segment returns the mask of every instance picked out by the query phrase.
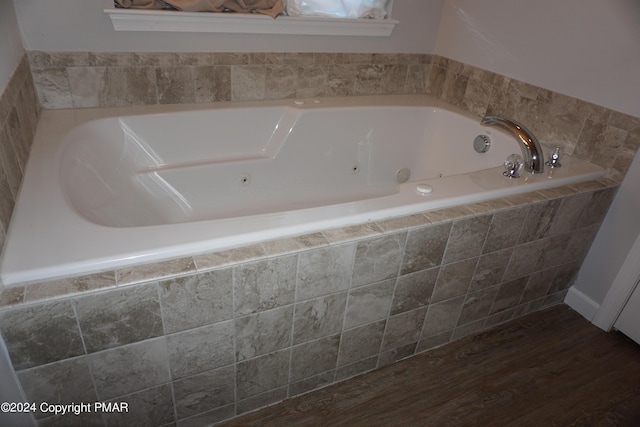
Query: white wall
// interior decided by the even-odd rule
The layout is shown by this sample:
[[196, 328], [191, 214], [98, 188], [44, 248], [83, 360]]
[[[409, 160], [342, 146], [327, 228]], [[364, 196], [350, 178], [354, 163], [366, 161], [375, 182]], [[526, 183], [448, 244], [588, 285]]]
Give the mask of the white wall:
[[636, 155], [632, 164], [611, 206], [595, 240], [580, 271], [574, 287], [598, 305], [602, 303], [635, 242], [640, 236], [640, 155]]
[[198, 33], [115, 32], [107, 15], [102, 10], [113, 6], [113, 0], [13, 0], [24, 35], [25, 49], [30, 50], [57, 51], [143, 51], [264, 52], [369, 52], [392, 53], [433, 53], [435, 45], [443, 0], [395, 0], [391, 17], [400, 21], [390, 37], [346, 37], [226, 34]]
[[24, 52], [21, 38], [12, 0], [0, 0], [0, 94], [4, 91], [10, 78], [18, 64]]
[[581, 99], [636, 116], [640, 116], [640, 0], [481, 0], [445, 0], [436, 49], [438, 54]]

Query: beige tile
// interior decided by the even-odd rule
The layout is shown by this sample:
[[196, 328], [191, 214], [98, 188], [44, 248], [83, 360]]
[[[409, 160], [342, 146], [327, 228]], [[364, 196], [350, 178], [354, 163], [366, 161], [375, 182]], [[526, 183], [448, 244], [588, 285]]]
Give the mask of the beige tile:
[[270, 256], [286, 254], [302, 250], [315, 248], [329, 245], [329, 243], [321, 232], [304, 235], [264, 242], [262, 244], [266, 254]]
[[323, 96], [326, 90], [327, 74], [327, 68], [322, 65], [313, 65], [311, 66], [298, 66], [296, 69], [296, 91], [295, 96], [301, 98], [307, 98], [319, 96]]
[[444, 222], [475, 215], [474, 213], [469, 207], [465, 206], [455, 206], [457, 207], [446, 208], [428, 211], [423, 214], [433, 223]]
[[207, 103], [225, 101], [231, 101], [231, 68], [228, 66], [198, 66], [194, 67], [195, 89], [195, 102], [202, 103]]
[[89, 65], [94, 66], [105, 66], [128, 67], [136, 65], [135, 60], [137, 54], [130, 52], [89, 52], [88, 57]]
[[0, 292], [0, 308], [7, 307], [23, 303], [24, 299], [25, 292], [25, 288], [22, 286], [17, 286], [19, 287], [3, 288]]
[[0, 331], [4, 339], [14, 367], [16, 371], [82, 355], [85, 351], [73, 307], [69, 300], [63, 300], [23, 306], [18, 306], [0, 311]]
[[196, 271], [196, 267], [193, 259], [189, 257], [166, 261], [125, 268], [117, 270], [117, 284], [120, 285], [136, 283], [158, 279], [172, 277]]
[[49, 68], [45, 69], [37, 69], [33, 71], [34, 82], [37, 88], [40, 103], [43, 108], [49, 108], [53, 109], [60, 108], [70, 108], [73, 106], [66, 69], [62, 68]]
[[549, 189], [541, 190], [538, 193], [548, 199], [552, 199], [559, 198], [571, 195], [576, 194], [576, 190], [567, 184], [563, 186]]
[[285, 99], [295, 97], [297, 84], [297, 67], [292, 65], [266, 65], [265, 70], [265, 83], [263, 99]]
[[[284, 56], [288, 54], [277, 52], [255, 52], [249, 54], [249, 64], [282, 64], [284, 61]], [[294, 52], [290, 55], [296, 55]]]
[[194, 256], [195, 265], [198, 271], [204, 271], [224, 266], [243, 263], [249, 261], [257, 260], [265, 257], [267, 254], [264, 248], [259, 244], [255, 244], [248, 246], [217, 252], [202, 254]]
[[593, 180], [589, 181], [575, 184], [571, 184], [571, 187], [575, 189], [578, 192], [588, 192], [605, 188], [604, 184], [597, 180]]
[[512, 204], [514, 206], [518, 206], [542, 201], [546, 200], [546, 197], [538, 192], [530, 192], [528, 193], [524, 193], [505, 197], [505, 200]]
[[508, 200], [504, 199], [494, 199], [467, 205], [466, 207], [470, 209], [473, 213], [477, 214], [488, 213], [497, 211], [509, 208], [513, 206]]
[[233, 65], [231, 68], [231, 101], [260, 100], [264, 99], [266, 84], [266, 67], [263, 65]]
[[380, 229], [384, 232], [388, 232], [405, 230], [412, 227], [420, 226], [429, 224], [432, 222], [423, 214], [415, 214], [413, 215], [397, 217], [378, 221], [376, 223]]
[[25, 287], [25, 302], [31, 302], [52, 298], [72, 295], [116, 286], [115, 271], [105, 272], [44, 282], [31, 284]]
[[132, 56], [132, 65], [139, 66], [155, 66], [170, 67], [178, 65], [178, 58], [180, 54], [175, 53], [157, 52], [135, 52]]
[[383, 66], [381, 73], [381, 80], [379, 94], [398, 94], [403, 93], [406, 85], [408, 70], [408, 65], [404, 64], [387, 64]]
[[233, 276], [231, 268], [227, 268], [199, 274], [164, 280], [158, 283], [161, 303], [164, 329], [165, 333], [179, 332], [228, 320], [233, 317]]
[[315, 53], [290, 53], [286, 52], [282, 54], [282, 61], [284, 64], [307, 65], [315, 65]]
[[416, 93], [418, 94], [427, 93], [427, 86], [429, 79], [431, 67], [430, 65], [422, 64], [409, 64], [408, 66], [406, 79], [403, 93], [411, 94]]
[[73, 67], [67, 69], [70, 89], [73, 105], [76, 108], [109, 106], [107, 99], [107, 82], [106, 67]]
[[194, 67], [159, 67], [155, 69], [155, 73], [157, 93], [157, 102], [160, 104], [172, 104], [191, 103], [195, 102]]
[[251, 54], [247, 53], [217, 52], [213, 54], [213, 61], [214, 65], [244, 65], [249, 64]]
[[350, 241], [366, 237], [374, 236], [382, 234], [382, 230], [374, 223], [368, 223], [364, 224], [328, 230], [322, 232], [327, 241], [332, 244]]
[[107, 79], [108, 99], [109, 105], [119, 106], [146, 105], [156, 104], [156, 75], [153, 67], [108, 67], [107, 72]]
[[355, 287], [397, 277], [402, 259], [407, 232], [399, 232], [401, 233], [387, 234], [371, 239], [361, 240], [357, 243], [355, 257], [353, 276], [351, 286]]
[[357, 96], [360, 95], [374, 95], [380, 93], [381, 84], [382, 80], [383, 66], [376, 64], [356, 65], [355, 81], [353, 88], [353, 94]]
[[177, 58], [176, 65], [187, 66], [212, 66], [214, 62], [213, 59], [213, 53], [203, 52], [180, 52], [176, 54]]

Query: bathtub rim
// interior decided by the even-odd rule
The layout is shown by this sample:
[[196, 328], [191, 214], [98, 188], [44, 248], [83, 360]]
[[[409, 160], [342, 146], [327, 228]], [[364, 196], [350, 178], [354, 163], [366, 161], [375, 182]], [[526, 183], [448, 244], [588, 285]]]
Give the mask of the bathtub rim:
[[[256, 232], [244, 234], [241, 239], [236, 235], [226, 237], [223, 243], [218, 238], [218, 245], [212, 246], [206, 243], [198, 245], [188, 244], [178, 245], [180, 249], [143, 254], [139, 251], [122, 256], [117, 260], [110, 260], [105, 257], [79, 262], [62, 264], [57, 261], [48, 266], [37, 268], [15, 265], [16, 259], [33, 252], [22, 248], [14, 249], [16, 228], [13, 221], [9, 228], [2, 256], [0, 277], [6, 289], [24, 284], [75, 276], [180, 258], [200, 254], [247, 246], [253, 243], [295, 236], [330, 229], [370, 223], [390, 218], [408, 216], [444, 207], [436, 205], [427, 209], [373, 216], [366, 214], [353, 216], [347, 221], [338, 225], [329, 225], [326, 220], [317, 222], [316, 227], [293, 228], [283, 236], [268, 233], [256, 240]], [[442, 108], [469, 117], [478, 118], [471, 114], [426, 95], [384, 95], [338, 98], [322, 98], [319, 105], [307, 99], [305, 105], [296, 105], [295, 100], [230, 102], [211, 104], [127, 107], [123, 108], [50, 110], [44, 111], [38, 127], [49, 125], [55, 135], [61, 135], [67, 128], [99, 118], [119, 116], [125, 112], [129, 114], [159, 114], [215, 108], [244, 108], [251, 106], [287, 105], [296, 108], [324, 108], [364, 106], [410, 106]], [[44, 147], [42, 132], [37, 132], [29, 164], [46, 158], [54, 148], [51, 144]], [[72, 220], [81, 220], [92, 225], [88, 238], [99, 229], [111, 229], [85, 220], [65, 200], [66, 216], [63, 223]], [[14, 212], [15, 222], [22, 227], [31, 225], [24, 214], [32, 204], [23, 202], [20, 196]], [[604, 169], [593, 166], [598, 169], [585, 178], [565, 182], [561, 186], [599, 178], [604, 175]], [[505, 197], [503, 195], [468, 199], [449, 206], [457, 206]], [[158, 227], [192, 228], [201, 226], [203, 221], [195, 223], [164, 225]], [[44, 199], [59, 208], [60, 199], [51, 198], [57, 194], [43, 194]], [[534, 185], [513, 194], [531, 193], [542, 189]], [[50, 237], [62, 242], [69, 237], [53, 233]], [[30, 247], [42, 240], [37, 229]], [[126, 228], [116, 233], [116, 239], [131, 230]], [[81, 250], [85, 244], [76, 242], [75, 251]], [[33, 181], [32, 173], [24, 177], [26, 183]], [[48, 225], [48, 221], [40, 219], [39, 228]], [[25, 243], [21, 241], [20, 246], [24, 247]], [[116, 242], [120, 248], [122, 242]]]

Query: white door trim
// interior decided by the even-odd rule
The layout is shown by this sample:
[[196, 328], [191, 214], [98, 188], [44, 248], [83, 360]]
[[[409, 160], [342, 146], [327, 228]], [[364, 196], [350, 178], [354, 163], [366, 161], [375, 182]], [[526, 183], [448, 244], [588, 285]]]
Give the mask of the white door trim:
[[591, 323], [606, 331], [611, 330], [615, 322], [635, 288], [640, 278], [640, 235], [632, 247], [614, 281], [594, 317]]

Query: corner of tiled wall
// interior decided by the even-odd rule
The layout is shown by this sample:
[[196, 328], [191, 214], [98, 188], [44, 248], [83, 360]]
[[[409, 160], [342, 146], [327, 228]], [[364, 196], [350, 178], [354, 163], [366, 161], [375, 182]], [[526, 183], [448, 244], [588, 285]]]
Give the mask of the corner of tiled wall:
[[8, 85], [0, 96], [0, 248], [2, 247], [19, 189], [34, 136], [40, 110], [28, 60], [25, 54], [9, 81]]
[[500, 75], [440, 56], [435, 56], [432, 61], [427, 92], [458, 107], [475, 114], [480, 118], [486, 114], [497, 114], [506, 115], [521, 122], [531, 129], [548, 151], [557, 146], [566, 153], [588, 161], [608, 169], [608, 178], [621, 182], [640, 145], [640, 118], [608, 109], [604, 107]]

